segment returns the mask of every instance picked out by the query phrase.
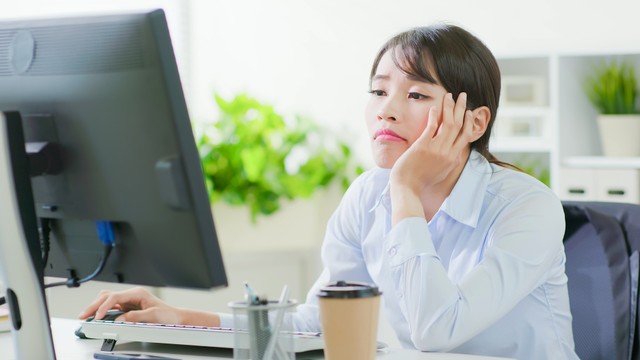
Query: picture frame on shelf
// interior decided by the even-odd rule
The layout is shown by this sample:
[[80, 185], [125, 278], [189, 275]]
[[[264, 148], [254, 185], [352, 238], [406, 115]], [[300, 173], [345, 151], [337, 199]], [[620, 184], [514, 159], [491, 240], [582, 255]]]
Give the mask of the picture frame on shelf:
[[547, 83], [544, 77], [538, 76], [515, 76], [509, 75], [502, 78], [501, 106], [509, 107], [514, 106], [544, 106], [547, 102]]
[[502, 115], [499, 113], [496, 120], [495, 127], [495, 132], [496, 136], [504, 138], [544, 138], [545, 134], [545, 121], [543, 117], [535, 115]]

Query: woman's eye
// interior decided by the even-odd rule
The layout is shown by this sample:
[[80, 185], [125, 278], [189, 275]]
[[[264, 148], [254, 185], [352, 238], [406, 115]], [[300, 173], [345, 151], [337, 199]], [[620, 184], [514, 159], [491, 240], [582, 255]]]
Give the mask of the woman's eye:
[[373, 89], [369, 91], [369, 93], [374, 95], [377, 96], [384, 96], [385, 94], [386, 93], [382, 90], [377, 90]]
[[415, 100], [423, 99], [427, 98], [427, 96], [416, 92], [410, 92], [408, 95], [409, 98], [412, 99], [417, 99]]

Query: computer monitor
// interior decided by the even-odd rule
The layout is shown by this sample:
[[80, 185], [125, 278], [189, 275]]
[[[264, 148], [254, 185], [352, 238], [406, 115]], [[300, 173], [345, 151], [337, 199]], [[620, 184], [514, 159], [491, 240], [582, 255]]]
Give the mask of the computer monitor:
[[[107, 222], [115, 235], [115, 246], [97, 280], [143, 285], [200, 288], [226, 286], [227, 281], [199, 158], [183, 93], [164, 12], [156, 10], [146, 13], [54, 19], [36, 19], [0, 23], [0, 109], [3, 115], [1, 159], [0, 200], [10, 216], [4, 210], [0, 227], [15, 228], [0, 235], [0, 269], [4, 274], [12, 312], [20, 310], [21, 327], [30, 326], [24, 301], [37, 294], [43, 298], [42, 275], [83, 278], [91, 274], [99, 264], [105, 247], [98, 237], [96, 222]], [[39, 288], [19, 294], [16, 290], [29, 281], [14, 262], [21, 245], [10, 239], [19, 234]], [[50, 230], [50, 250], [47, 263], [43, 265], [38, 225], [45, 218]], [[44, 317], [48, 318], [45, 304]]]

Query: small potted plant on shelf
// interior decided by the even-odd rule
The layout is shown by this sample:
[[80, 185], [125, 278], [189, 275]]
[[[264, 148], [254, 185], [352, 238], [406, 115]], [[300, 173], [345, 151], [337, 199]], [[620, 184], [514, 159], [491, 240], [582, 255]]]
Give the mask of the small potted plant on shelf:
[[[220, 114], [214, 123], [206, 124], [198, 143], [206, 183], [212, 204], [220, 200], [232, 205], [243, 205], [248, 207], [254, 223], [258, 214], [268, 215], [280, 210], [282, 200], [290, 200], [309, 197], [317, 190], [339, 180], [346, 189], [351, 179], [348, 174], [351, 151], [348, 145], [332, 133], [325, 131], [308, 118], [297, 116], [287, 119], [275, 111], [273, 107], [241, 93], [229, 102], [216, 94], [215, 99]], [[359, 167], [355, 167], [354, 176], [363, 171]]]
[[640, 114], [636, 105], [638, 89], [634, 66], [630, 63], [612, 61], [607, 64], [602, 64], [595, 68], [594, 73], [587, 77], [585, 88], [588, 98], [599, 113], [598, 120], [598, 125], [603, 153], [606, 156], [640, 156]]

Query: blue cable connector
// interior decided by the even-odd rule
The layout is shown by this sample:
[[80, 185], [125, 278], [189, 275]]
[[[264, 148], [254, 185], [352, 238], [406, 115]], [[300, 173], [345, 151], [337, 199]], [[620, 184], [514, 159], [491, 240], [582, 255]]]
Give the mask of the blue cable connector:
[[96, 221], [96, 225], [98, 236], [102, 243], [106, 246], [113, 246], [115, 241], [115, 237], [113, 232], [112, 223], [108, 221]]

